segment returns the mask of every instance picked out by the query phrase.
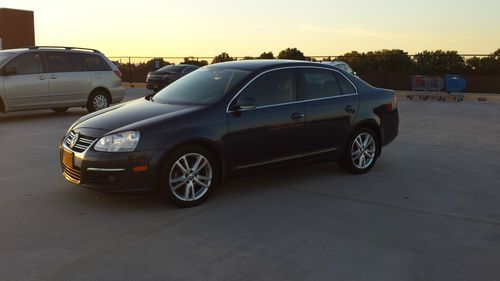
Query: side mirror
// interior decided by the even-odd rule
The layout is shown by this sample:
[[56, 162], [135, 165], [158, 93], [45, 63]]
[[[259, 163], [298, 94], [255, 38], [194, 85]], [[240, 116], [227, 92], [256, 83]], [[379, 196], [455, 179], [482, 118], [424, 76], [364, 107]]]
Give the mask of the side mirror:
[[9, 75], [13, 75], [18, 73], [18, 71], [16, 67], [6, 67], [3, 72], [3, 74], [7, 76]]
[[233, 109], [236, 110], [248, 110], [255, 109], [256, 107], [256, 101], [254, 98], [248, 97], [239, 97], [237, 101], [233, 106]]

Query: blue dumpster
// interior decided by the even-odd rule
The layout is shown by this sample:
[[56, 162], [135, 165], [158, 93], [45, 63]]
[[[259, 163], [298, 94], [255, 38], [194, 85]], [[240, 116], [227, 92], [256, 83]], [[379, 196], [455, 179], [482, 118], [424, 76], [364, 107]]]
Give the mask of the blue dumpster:
[[464, 92], [466, 88], [466, 79], [463, 77], [459, 75], [445, 75], [445, 88], [446, 92]]

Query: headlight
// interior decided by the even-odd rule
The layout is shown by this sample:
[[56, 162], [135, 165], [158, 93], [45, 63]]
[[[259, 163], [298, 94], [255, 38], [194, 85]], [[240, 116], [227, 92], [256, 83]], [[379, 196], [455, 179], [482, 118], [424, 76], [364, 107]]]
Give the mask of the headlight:
[[103, 152], [130, 152], [134, 150], [139, 142], [140, 137], [140, 133], [137, 131], [126, 131], [103, 137], [98, 141], [94, 148], [95, 150]]

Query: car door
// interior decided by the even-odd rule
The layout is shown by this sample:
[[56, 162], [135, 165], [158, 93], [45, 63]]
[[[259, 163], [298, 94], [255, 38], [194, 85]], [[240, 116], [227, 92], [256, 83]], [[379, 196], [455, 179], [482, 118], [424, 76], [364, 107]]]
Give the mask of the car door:
[[324, 68], [303, 68], [297, 71], [297, 85], [299, 98], [304, 101], [306, 115], [305, 130], [305, 155], [312, 155], [333, 152], [342, 148], [347, 140], [349, 136], [358, 108], [359, 100], [355, 86], [342, 74], [337, 71]]
[[49, 102], [48, 97], [48, 86], [47, 75], [44, 71], [43, 64], [43, 58], [41, 52], [32, 52], [23, 54], [16, 57], [3, 67], [2, 72], [4, 82], [3, 84], [6, 102], [11, 110], [28, 109], [42, 108], [47, 106]]
[[256, 105], [255, 109], [230, 111], [227, 113], [228, 127], [228, 135], [226, 140], [229, 148], [229, 160], [230, 166], [237, 170], [277, 162], [302, 156], [304, 141], [304, 107], [302, 103], [297, 102], [294, 78], [294, 72], [291, 68], [283, 70], [273, 70], [258, 77], [242, 90], [237, 98], [233, 99], [232, 104], [242, 97], [249, 97], [255, 99]]
[[49, 99], [53, 106], [69, 106], [84, 105], [86, 101], [86, 97], [90, 90], [90, 73], [86, 71], [77, 53], [63, 52], [46, 52], [46, 59], [48, 70], [49, 91], [50, 95]]

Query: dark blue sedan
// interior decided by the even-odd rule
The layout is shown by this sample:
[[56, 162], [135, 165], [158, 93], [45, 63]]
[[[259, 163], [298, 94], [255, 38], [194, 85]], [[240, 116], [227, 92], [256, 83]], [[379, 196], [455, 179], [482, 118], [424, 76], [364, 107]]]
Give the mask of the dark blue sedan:
[[394, 91], [372, 87], [357, 77], [335, 67], [318, 63], [278, 60], [257, 60], [222, 63], [203, 67], [176, 81], [155, 95], [125, 103], [84, 116], [72, 125], [61, 144], [61, 164], [64, 177], [73, 183], [98, 190], [113, 192], [144, 190], [158, 190], [161, 195], [179, 206], [189, 207], [202, 203], [225, 178], [241, 171], [306, 160], [335, 160], [346, 171], [357, 174], [366, 173], [373, 167], [384, 146], [397, 138], [399, 122], [397, 100]]

